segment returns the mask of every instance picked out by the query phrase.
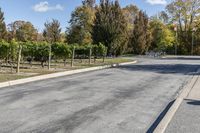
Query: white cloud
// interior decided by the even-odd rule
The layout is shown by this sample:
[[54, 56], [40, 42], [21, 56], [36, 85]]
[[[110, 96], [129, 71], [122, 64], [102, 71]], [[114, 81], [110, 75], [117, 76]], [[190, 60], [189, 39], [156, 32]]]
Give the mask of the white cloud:
[[59, 4], [58, 4], [54, 6], [50, 6], [48, 2], [46, 1], [42, 2], [41, 2], [37, 4], [34, 6], [33, 5], [33, 10], [36, 12], [45, 12], [53, 10], [63, 10], [64, 8]]
[[167, 1], [165, 0], [146, 0], [146, 2], [151, 4], [152, 5], [166, 5], [167, 3]]

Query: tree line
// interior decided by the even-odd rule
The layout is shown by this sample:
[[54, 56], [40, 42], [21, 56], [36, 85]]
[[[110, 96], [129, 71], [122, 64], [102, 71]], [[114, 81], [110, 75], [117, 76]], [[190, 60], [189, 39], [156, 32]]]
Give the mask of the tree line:
[[81, 6], [75, 8], [75, 9], [71, 14], [71, 18], [69, 24], [65, 33], [62, 32], [59, 21], [54, 19], [51, 21], [44, 24], [44, 29], [42, 33], [38, 32], [34, 25], [29, 22], [18, 20], [10, 24], [6, 25], [4, 21], [4, 12], [0, 9], [0, 59], [12, 62], [17, 62], [19, 68], [21, 57], [26, 57], [30, 60], [41, 60], [49, 61], [49, 69], [50, 67], [51, 58], [60, 58], [64, 59], [73, 57], [74, 48], [76, 47], [77, 54], [82, 53], [78, 51], [87, 49], [87, 55], [95, 54], [104, 57], [105, 55], [110, 56], [118, 56], [124, 54], [144, 54], [149, 51], [161, 52], [165, 52], [169, 54], [192, 54], [200, 55], [200, 0], [174, 0], [166, 6], [165, 11], [160, 12], [153, 16], [149, 16], [135, 5], [129, 5], [122, 8], [117, 0], [100, 0], [100, 4], [96, 4], [95, 0], [83, 0]]

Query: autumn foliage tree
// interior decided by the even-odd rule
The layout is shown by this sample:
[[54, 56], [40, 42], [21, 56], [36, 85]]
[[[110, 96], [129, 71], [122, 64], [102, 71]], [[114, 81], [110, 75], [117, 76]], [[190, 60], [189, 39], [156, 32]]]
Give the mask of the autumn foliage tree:
[[150, 50], [158, 51], [162, 52], [160, 51], [167, 51], [167, 49], [172, 48], [174, 45], [176, 39], [175, 38], [174, 32], [171, 30], [170, 30], [169, 26], [164, 24], [161, 20], [154, 18], [156, 19], [151, 20], [149, 26], [150, 24], [150, 29], [152, 36], [152, 41], [150, 46]]
[[182, 54], [189, 54], [191, 53], [192, 45], [192, 34], [194, 27], [195, 29], [197, 25], [195, 23], [199, 21], [200, 21], [200, 0], [175, 0], [168, 4], [166, 8], [166, 9], [171, 21], [176, 24], [178, 32], [179, 48], [179, 53]]
[[76, 8], [75, 11], [72, 12], [70, 22], [69, 20], [70, 26], [65, 33], [67, 33], [67, 37], [68, 43], [74, 44], [72, 43], [87, 44], [91, 44], [93, 42], [91, 33], [92, 31], [92, 27], [94, 23], [95, 15], [95, 11], [94, 7], [95, 1], [93, 0], [84, 0], [82, 5]]

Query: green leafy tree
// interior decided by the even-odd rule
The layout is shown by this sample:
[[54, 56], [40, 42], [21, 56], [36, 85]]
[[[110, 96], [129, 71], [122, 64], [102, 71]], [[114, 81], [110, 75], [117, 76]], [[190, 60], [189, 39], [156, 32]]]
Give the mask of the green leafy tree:
[[96, 12], [96, 17], [95, 22], [93, 28], [93, 40], [95, 44], [101, 43], [105, 44], [106, 47], [108, 47], [108, 54], [111, 55], [119, 55], [123, 53], [126, 50], [127, 46], [127, 42], [128, 38], [127, 33], [127, 22], [124, 15], [122, 10], [117, 0], [114, 3], [109, 0], [101, 0], [100, 3], [100, 5]]
[[[172, 22], [175, 23], [176, 23], [178, 32], [179, 48], [179, 54], [189, 54], [191, 51], [192, 35], [192, 31], [194, 27], [195, 29], [195, 22], [198, 21], [199, 21], [200, 15], [200, 0], [174, 0], [168, 5], [167, 5], [166, 9]], [[180, 51], [185, 51], [184, 53]]]
[[165, 51], [169, 48], [173, 46], [175, 42], [175, 36], [173, 32], [169, 29], [167, 25], [166, 25], [159, 20], [157, 19], [155, 19], [150, 22], [150, 27], [152, 35], [152, 40], [150, 49], [152, 50]]

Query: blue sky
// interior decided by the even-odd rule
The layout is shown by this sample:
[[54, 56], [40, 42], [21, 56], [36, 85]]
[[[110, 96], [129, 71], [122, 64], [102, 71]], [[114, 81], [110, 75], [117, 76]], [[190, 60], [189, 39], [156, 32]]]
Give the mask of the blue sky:
[[[0, 6], [5, 14], [5, 18], [6, 24], [8, 24], [15, 21], [16, 20], [23, 20], [32, 22], [36, 28], [40, 31], [44, 28], [44, 24], [46, 21], [50, 21], [52, 18], [57, 19], [60, 21], [63, 31], [65, 30], [68, 25], [68, 22], [70, 19], [71, 12], [78, 6], [81, 5], [81, 0], [0, 0]], [[122, 7], [127, 6], [125, 5], [133, 4], [137, 5], [140, 9], [144, 10], [149, 16], [154, 15], [159, 11], [160, 11], [164, 10], [166, 4], [170, 2], [172, 0], [119, 0]], [[98, 3], [99, 0], [97, 0]]]

